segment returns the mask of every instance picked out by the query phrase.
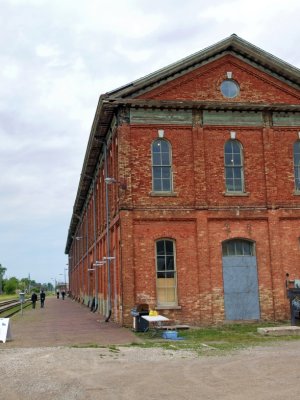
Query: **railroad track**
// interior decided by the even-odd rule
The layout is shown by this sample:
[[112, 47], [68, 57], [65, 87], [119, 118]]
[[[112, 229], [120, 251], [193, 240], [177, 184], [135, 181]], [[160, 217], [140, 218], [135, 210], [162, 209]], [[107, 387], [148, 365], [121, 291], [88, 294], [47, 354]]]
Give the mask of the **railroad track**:
[[[0, 304], [0, 318], [7, 318], [21, 311], [21, 304], [19, 300], [20, 299], [14, 299], [12, 300], [1, 301]], [[25, 301], [22, 305], [22, 309], [27, 307], [31, 304], [31, 300], [29, 299], [25, 299]]]

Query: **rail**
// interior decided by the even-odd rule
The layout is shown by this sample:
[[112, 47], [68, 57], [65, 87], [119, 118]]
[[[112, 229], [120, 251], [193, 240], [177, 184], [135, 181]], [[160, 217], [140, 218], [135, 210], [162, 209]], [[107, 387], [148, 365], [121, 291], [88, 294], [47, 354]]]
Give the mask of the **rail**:
[[[2, 301], [0, 303], [0, 318], [5, 318], [10, 317], [15, 314], [21, 311], [21, 304], [19, 299], [12, 299], [14, 300], [10, 300]], [[32, 304], [30, 299], [25, 299], [25, 301], [22, 305], [22, 308], [25, 308]]]

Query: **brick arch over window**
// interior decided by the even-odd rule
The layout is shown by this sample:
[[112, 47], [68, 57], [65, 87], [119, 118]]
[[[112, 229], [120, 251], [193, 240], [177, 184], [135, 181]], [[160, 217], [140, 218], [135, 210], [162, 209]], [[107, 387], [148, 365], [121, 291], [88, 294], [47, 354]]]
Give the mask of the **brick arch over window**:
[[173, 190], [172, 177], [172, 153], [171, 144], [167, 140], [163, 139], [156, 139], [152, 144], [151, 150], [152, 152], [152, 190], [155, 192], [170, 192]]
[[168, 306], [177, 305], [177, 287], [176, 264], [176, 251], [175, 240], [168, 238], [160, 238], [155, 241], [156, 276], [157, 304], [159, 306]]
[[244, 160], [243, 147], [241, 143], [237, 140], [229, 140], [225, 143], [224, 150], [224, 158], [225, 180], [226, 192], [231, 193], [242, 193], [245, 191], [244, 178]]
[[298, 140], [294, 143], [293, 150], [294, 167], [294, 171], [295, 189], [296, 191], [300, 191], [300, 140]]

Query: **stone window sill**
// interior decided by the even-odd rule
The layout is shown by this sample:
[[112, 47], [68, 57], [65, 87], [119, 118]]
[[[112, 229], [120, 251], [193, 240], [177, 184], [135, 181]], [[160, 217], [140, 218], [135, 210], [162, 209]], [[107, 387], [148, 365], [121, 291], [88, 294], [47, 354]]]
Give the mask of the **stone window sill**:
[[251, 194], [248, 192], [223, 192], [223, 195], [227, 197], [247, 197]]
[[175, 192], [150, 192], [150, 196], [157, 197], [177, 197], [177, 193]]
[[176, 305], [169, 305], [167, 306], [156, 306], [155, 309], [158, 310], [179, 310], [183, 307]]
[[300, 191], [299, 190], [295, 190], [293, 194], [296, 196], [300, 196]]

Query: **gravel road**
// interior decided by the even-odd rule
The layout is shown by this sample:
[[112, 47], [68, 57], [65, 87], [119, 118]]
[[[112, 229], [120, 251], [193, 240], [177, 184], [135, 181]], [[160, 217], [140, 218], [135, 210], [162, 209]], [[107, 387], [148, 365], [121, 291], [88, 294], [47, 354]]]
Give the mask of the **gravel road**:
[[208, 350], [205, 356], [198, 357], [196, 353], [155, 349], [144, 349], [132, 347], [104, 348], [76, 348], [62, 347], [6, 349], [4, 344], [0, 344], [0, 399], [7, 400], [92, 400], [96, 399], [109, 400], [171, 399], [236, 400], [281, 400], [285, 398], [300, 398], [300, 370], [299, 366], [300, 350], [300, 342], [285, 342], [267, 347], [260, 347], [244, 350], [221, 356], [214, 355], [213, 350]]

